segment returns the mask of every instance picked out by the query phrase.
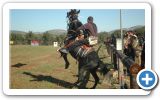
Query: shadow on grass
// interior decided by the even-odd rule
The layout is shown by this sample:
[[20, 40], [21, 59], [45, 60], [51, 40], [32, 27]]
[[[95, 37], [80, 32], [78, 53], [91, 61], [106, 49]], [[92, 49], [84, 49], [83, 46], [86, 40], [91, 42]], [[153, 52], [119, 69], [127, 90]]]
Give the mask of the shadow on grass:
[[58, 79], [50, 76], [39, 75], [35, 75], [29, 72], [23, 72], [23, 74], [30, 76], [34, 79], [29, 81], [45, 81], [53, 83], [63, 87], [71, 89], [72, 88], [76, 86], [72, 83], [68, 82], [67, 82], [63, 80]]
[[14, 65], [11, 65], [11, 67], [14, 67], [19, 68], [25, 65], [26, 65], [28, 64], [18, 63]]

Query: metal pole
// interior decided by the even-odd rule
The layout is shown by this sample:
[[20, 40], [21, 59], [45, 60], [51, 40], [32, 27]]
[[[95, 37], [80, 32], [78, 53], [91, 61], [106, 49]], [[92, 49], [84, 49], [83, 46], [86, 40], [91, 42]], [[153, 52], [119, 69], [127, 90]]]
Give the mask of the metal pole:
[[[123, 88], [124, 84], [124, 79], [122, 78], [124, 75], [123, 69], [123, 65], [121, 61], [119, 61], [119, 77], [120, 81], [119, 79], [120, 83], [120, 88]], [[122, 17], [121, 8], [120, 11], [120, 25], [121, 39], [121, 47], [122, 45], [120, 53], [121, 51], [123, 54], [123, 37], [122, 24]], [[120, 60], [119, 58], [118, 60]]]
[[122, 54], [123, 52], [123, 43], [124, 45], [123, 40], [123, 36], [122, 23], [122, 12], [120, 8], [120, 30], [121, 34], [122, 46]]

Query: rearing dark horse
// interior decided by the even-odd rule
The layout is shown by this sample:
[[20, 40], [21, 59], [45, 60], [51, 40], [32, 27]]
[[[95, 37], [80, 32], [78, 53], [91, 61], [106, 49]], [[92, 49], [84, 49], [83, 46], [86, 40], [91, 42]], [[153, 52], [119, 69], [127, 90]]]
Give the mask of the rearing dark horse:
[[[80, 46], [70, 51], [69, 52], [73, 58], [75, 58], [78, 62], [78, 78], [77, 82], [75, 82], [78, 87], [81, 88], [86, 88], [86, 85], [89, 79], [90, 73], [91, 73], [95, 80], [95, 82], [92, 88], [96, 88], [97, 85], [99, 81], [99, 78], [96, 72], [97, 68], [98, 69], [104, 74], [107, 73], [107, 69], [104, 63], [100, 60], [98, 55], [96, 51], [91, 47], [88, 48], [90, 49], [84, 49]], [[78, 31], [80, 32], [76, 32], [77, 28], [81, 26], [82, 24], [78, 19], [78, 13], [81, 11], [77, 11], [74, 9], [75, 10], [71, 10], [68, 14], [67, 12], [67, 17], [69, 18], [68, 31], [67, 36], [65, 42], [65, 46], [72, 44], [72, 42], [74, 42], [76, 37], [82, 32]], [[69, 62], [67, 58], [67, 54], [61, 52], [61, 54], [65, 61], [65, 68], [67, 69], [69, 66]], [[83, 31], [84, 33], [84, 30]], [[87, 51], [89, 52], [86, 52]]]

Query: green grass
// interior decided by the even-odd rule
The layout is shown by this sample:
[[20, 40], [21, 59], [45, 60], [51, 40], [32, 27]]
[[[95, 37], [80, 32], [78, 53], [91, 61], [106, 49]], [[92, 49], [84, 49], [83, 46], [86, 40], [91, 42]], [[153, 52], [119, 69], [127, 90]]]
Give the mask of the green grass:
[[[77, 78], [77, 77], [74, 76], [77, 75], [77, 71], [78, 71], [76, 62], [69, 54], [69, 57], [68, 57], [71, 64], [69, 69], [64, 69], [64, 62], [62, 58], [60, 58], [60, 54], [56, 51], [58, 48], [54, 48], [53, 46], [35, 46], [17, 45], [15, 45], [10, 46], [10, 88], [15, 89], [53, 89], [69, 88], [66, 86], [65, 85], [76, 82]], [[100, 50], [99, 55], [103, 57], [104, 56], [108, 57], [105, 47], [103, 46]], [[97, 88], [110, 88], [105, 84], [98, 84]], [[93, 85], [93, 79], [91, 76], [90, 81], [87, 86], [90, 87]], [[106, 62], [110, 62], [109, 58], [102, 59]], [[21, 65], [19, 68], [14, 66], [19, 64], [20, 65]]]

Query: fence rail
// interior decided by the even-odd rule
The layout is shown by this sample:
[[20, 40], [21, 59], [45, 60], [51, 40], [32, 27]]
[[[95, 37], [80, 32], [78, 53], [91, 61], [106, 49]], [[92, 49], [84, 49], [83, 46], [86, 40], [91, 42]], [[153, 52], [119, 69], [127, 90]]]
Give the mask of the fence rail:
[[120, 88], [123, 88], [124, 86], [124, 82], [123, 78], [124, 80], [123, 76], [125, 75], [123, 69], [124, 71], [124, 67], [128, 68], [127, 69], [127, 76], [129, 76], [130, 82], [130, 86], [127, 87], [130, 87], [132, 89], [139, 89], [139, 87], [136, 81], [136, 78], [138, 73], [142, 68], [131, 59], [129, 57], [122, 53], [122, 51], [116, 50], [116, 46], [115, 48], [114, 44], [112, 44], [108, 42], [109, 43], [105, 43], [107, 48], [107, 50], [111, 57], [111, 61], [114, 65], [114, 68], [118, 70], [119, 78]]

